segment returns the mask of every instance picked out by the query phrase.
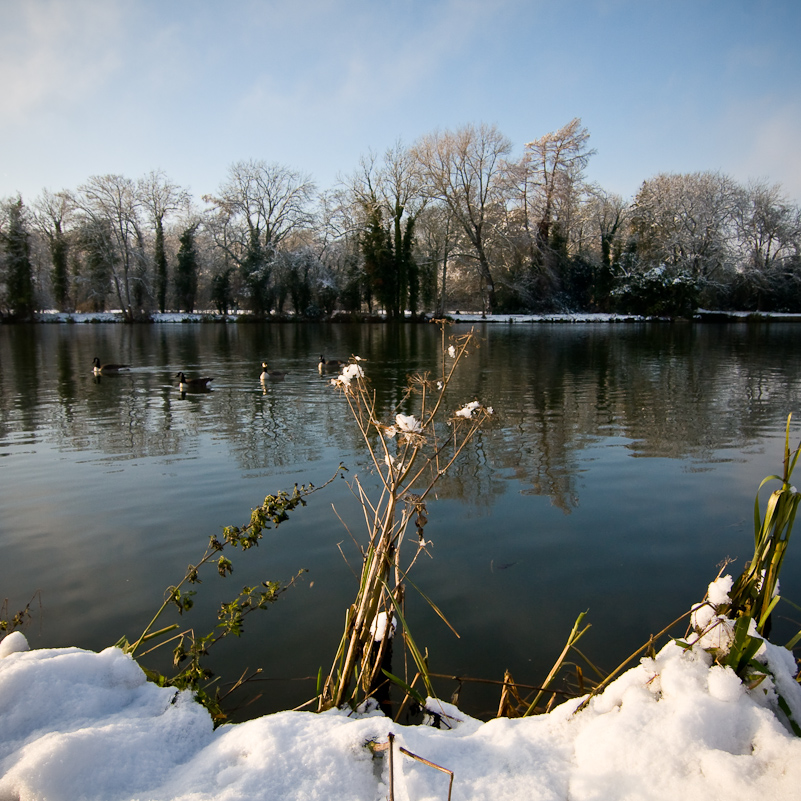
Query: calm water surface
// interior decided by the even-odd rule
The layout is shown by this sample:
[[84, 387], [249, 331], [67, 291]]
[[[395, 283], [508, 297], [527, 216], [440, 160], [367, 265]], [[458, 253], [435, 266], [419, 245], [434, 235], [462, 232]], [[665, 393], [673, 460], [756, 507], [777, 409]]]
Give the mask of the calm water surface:
[[[486, 325], [454, 388], [454, 405], [477, 398], [496, 410], [496, 420], [475, 442], [428, 506], [431, 556], [415, 566], [414, 582], [437, 603], [462, 637], [454, 636], [410, 591], [409, 616], [417, 642], [428, 649], [432, 671], [501, 680], [507, 667], [519, 683], [536, 683], [545, 677], [579, 612], [590, 610], [582, 651], [609, 670], [702, 596], [724, 557], [741, 566], [753, 551], [753, 494], [764, 475], [780, 472], [786, 416], [798, 412], [801, 389], [801, 326], [628, 324]], [[323, 484], [342, 462], [371, 489], [376, 484], [345, 404], [315, 369], [319, 357], [363, 356], [383, 410], [400, 402], [407, 373], [437, 369], [440, 333], [434, 326], [165, 324], [138, 326], [96, 324], [0, 327], [0, 594], [13, 612], [39, 592], [27, 634], [33, 647], [79, 646], [96, 650], [138, 635], [188, 564], [199, 561], [209, 537], [227, 525], [244, 524], [265, 495], [303, 483]], [[338, 479], [248, 553], [236, 555], [234, 575], [224, 581], [209, 572], [183, 625], [210, 632], [217, 603], [264, 579], [287, 580], [303, 567], [310, 572], [274, 606], [248, 619], [243, 639], [220, 645], [212, 665], [228, 680], [261, 666], [260, 698], [242, 716], [300, 705], [314, 694], [317, 669], [328, 671], [357, 582], [358, 556], [350, 537], [364, 534], [360, 514], [346, 481]], [[473, 715], [493, 714], [498, 689], [467, 685], [460, 704]], [[801, 603], [801, 548], [791, 545], [781, 584], [785, 597]], [[212, 392], [181, 396], [175, 382], [176, 371], [214, 376]], [[95, 379], [90, 370], [93, 357], [134, 365], [128, 373]], [[290, 375], [264, 392], [258, 380], [262, 360]], [[778, 622], [776, 640], [793, 628], [789, 619]]]

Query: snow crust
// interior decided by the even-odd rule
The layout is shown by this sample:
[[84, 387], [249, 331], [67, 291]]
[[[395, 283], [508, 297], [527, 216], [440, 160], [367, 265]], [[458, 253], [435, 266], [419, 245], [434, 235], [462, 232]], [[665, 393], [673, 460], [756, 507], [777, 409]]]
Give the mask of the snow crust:
[[365, 714], [284, 712], [214, 730], [207, 712], [187, 694], [150, 684], [134, 660], [113, 647], [97, 653], [74, 648], [27, 650], [23, 635], [15, 633], [0, 643], [0, 799], [59, 801], [140, 799], [240, 801], [265, 799], [370, 800], [388, 798], [388, 756], [380, 747], [394, 733], [394, 793], [398, 800], [446, 799], [450, 776], [401, 753], [399, 746], [454, 773], [453, 801], [528, 799], [536, 801], [713, 800], [796, 799], [801, 791], [801, 740], [792, 734], [777, 705], [778, 692], [801, 721], [801, 689], [794, 679], [795, 663], [788, 650], [765, 642], [762, 658], [775, 675], [766, 685], [748, 691], [730, 669], [714, 665], [707, 652], [697, 647], [687, 650], [673, 643], [626, 672], [577, 714], [578, 700], [569, 701], [544, 715], [526, 719], [474, 720], [451, 705], [430, 698], [426, 707], [442, 727], [397, 725], [376, 710]]

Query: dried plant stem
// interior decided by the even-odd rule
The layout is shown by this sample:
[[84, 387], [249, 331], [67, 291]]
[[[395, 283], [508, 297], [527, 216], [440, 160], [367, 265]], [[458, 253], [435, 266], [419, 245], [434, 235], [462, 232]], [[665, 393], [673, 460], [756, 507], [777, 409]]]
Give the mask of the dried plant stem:
[[524, 717], [529, 716], [535, 709], [538, 702], [560, 669], [568, 653], [574, 645], [590, 627], [589, 624], [579, 631], [579, 628], [587, 612], [583, 612], [578, 616], [568, 637], [567, 642], [557, 660], [542, 685], [542, 689], [537, 694], [522, 716]]
[[[403, 681], [386, 672], [384, 662], [390, 651], [390, 637], [394, 627], [393, 618], [401, 623], [405, 653], [411, 654], [428, 691], [432, 692], [425, 658], [413, 641], [403, 613], [408, 572], [427, 544], [422, 530], [427, 521], [425, 500], [439, 480], [455, 462], [479, 427], [487, 420], [492, 411], [473, 400], [448, 419], [443, 418], [446, 391], [458, 365], [475, 339], [472, 333], [459, 338], [445, 351], [445, 326], [442, 322], [442, 380], [436, 385], [427, 379], [427, 374], [410, 376], [400, 402], [393, 411], [395, 424], [382, 424], [379, 419], [376, 394], [369, 386], [356, 356], [332, 383], [342, 391], [380, 481], [380, 496], [372, 501], [357, 476], [350, 487], [361, 506], [368, 535], [366, 545], [361, 549], [362, 564], [357, 595], [346, 616], [345, 627], [330, 673], [319, 696], [318, 709], [359, 703], [371, 695], [383, 671], [397, 682]], [[406, 529], [414, 521], [418, 536], [416, 547], [403, 567], [400, 560], [401, 550], [405, 550]], [[417, 416], [401, 413], [413, 403], [420, 403]], [[376, 631], [378, 614], [386, 615], [384, 632]], [[445, 616], [423, 595], [444, 621]], [[446, 352], [453, 362], [447, 367]]]

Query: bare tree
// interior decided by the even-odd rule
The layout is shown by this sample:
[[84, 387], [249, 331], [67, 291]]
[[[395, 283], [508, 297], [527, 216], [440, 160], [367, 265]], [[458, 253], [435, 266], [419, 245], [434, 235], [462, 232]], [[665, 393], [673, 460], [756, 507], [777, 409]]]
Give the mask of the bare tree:
[[419, 214], [425, 203], [421, 193], [421, 179], [419, 165], [411, 150], [398, 141], [385, 152], [382, 167], [379, 173], [381, 191], [390, 214], [395, 263], [398, 274], [394, 313], [401, 313], [408, 307], [414, 315], [417, 311], [420, 290], [418, 268], [412, 253], [415, 225]]
[[111, 237], [112, 256], [110, 262], [112, 282], [117, 299], [126, 319], [131, 320], [135, 318], [135, 308], [141, 311], [146, 293], [146, 261], [140, 214], [141, 208], [135, 184], [132, 180], [119, 175], [92, 176], [78, 191], [74, 198], [76, 206], [85, 218], [95, 224], [94, 229], [106, 229]]
[[73, 199], [67, 191], [53, 193], [45, 189], [33, 205], [33, 218], [35, 227], [48, 243], [52, 267], [50, 279], [55, 307], [62, 311], [68, 306], [69, 290], [68, 260], [69, 254], [68, 227], [74, 211]]
[[100, 312], [106, 310], [106, 300], [112, 288], [112, 277], [117, 259], [115, 241], [110, 222], [106, 218], [84, 215], [78, 218], [78, 223], [73, 232], [73, 241], [74, 245], [71, 259], [74, 269], [72, 292], [75, 300], [75, 308], [80, 310], [87, 306], [93, 311]]
[[325, 289], [325, 305], [330, 311], [338, 299], [341, 307], [348, 311], [359, 311], [365, 295], [365, 279], [359, 248], [359, 238], [363, 228], [363, 212], [349, 188], [342, 185], [320, 195], [318, 201], [318, 219], [316, 244], [318, 259], [327, 266], [327, 282]]
[[249, 292], [252, 311], [260, 315], [270, 310], [270, 265], [282, 241], [305, 226], [312, 225], [313, 217], [308, 208], [315, 192], [315, 187], [310, 178], [280, 165], [251, 160], [232, 164], [227, 179], [221, 186], [217, 195], [206, 195], [203, 199], [213, 207], [209, 227], [218, 246], [239, 266], [243, 280]]
[[617, 194], [607, 192], [597, 184], [586, 187], [579, 205], [571, 239], [572, 246], [577, 247], [576, 255], [591, 265], [591, 284], [589, 301], [593, 308], [608, 310], [616, 272], [623, 249], [630, 208], [630, 204]]
[[748, 267], [760, 271], [767, 271], [784, 258], [797, 254], [801, 245], [801, 209], [789, 202], [781, 186], [777, 184], [771, 185], [763, 181], [753, 181], [739, 193], [734, 215], [736, 233], [743, 258]]
[[465, 235], [457, 223], [449, 207], [445, 204], [438, 203], [426, 206], [419, 215], [416, 226], [422, 282], [422, 293], [424, 302], [440, 317], [444, 316], [449, 295], [449, 285], [454, 257], [462, 248]]
[[168, 279], [167, 272], [167, 261], [164, 236], [164, 220], [167, 215], [189, 208], [190, 200], [189, 193], [169, 180], [162, 170], [152, 171], [138, 182], [137, 191], [141, 203], [147, 211], [154, 230], [154, 287], [157, 304], [161, 312], [166, 311], [166, 300]]
[[504, 159], [511, 151], [511, 143], [496, 127], [483, 124], [479, 126], [467, 125], [453, 132], [449, 131], [427, 135], [418, 142], [413, 151], [420, 165], [427, 196], [445, 203], [471, 243], [483, 285], [484, 310], [491, 313], [496, 306], [495, 286], [487, 250], [494, 235], [493, 224], [501, 215], [506, 199], [504, 178], [506, 166]]
[[517, 171], [519, 200], [523, 210], [524, 226], [528, 241], [530, 265], [533, 273], [544, 272], [550, 280], [555, 280], [559, 270], [559, 247], [566, 251], [573, 234], [573, 220], [582, 192], [583, 171], [595, 151], [588, 148], [589, 133], [586, 127], [582, 127], [580, 118], [575, 118], [563, 127], [525, 144], [525, 153]]
[[606, 266], [611, 266], [614, 243], [619, 238], [628, 218], [630, 206], [621, 196], [614, 193], [609, 193], [599, 186], [595, 185], [589, 188], [589, 196], [586, 206], [586, 213], [598, 238], [600, 249], [600, 261]]
[[[379, 234], [384, 241], [385, 257], [369, 271], [366, 279], [389, 315], [398, 317], [407, 308], [416, 313], [419, 295], [419, 278], [412, 250], [415, 221], [425, 201], [420, 191], [420, 177], [419, 164], [411, 150], [399, 141], [386, 150], [381, 161], [371, 152], [360, 160], [360, 166], [347, 181], [346, 191], [356, 209], [362, 249], [375, 250], [371, 243]], [[370, 258], [363, 253], [365, 265], [369, 266]]]

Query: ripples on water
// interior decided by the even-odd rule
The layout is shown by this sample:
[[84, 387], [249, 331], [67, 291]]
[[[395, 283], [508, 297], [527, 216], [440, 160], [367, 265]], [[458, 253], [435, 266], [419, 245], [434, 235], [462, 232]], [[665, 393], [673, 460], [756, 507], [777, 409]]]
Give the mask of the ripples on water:
[[[535, 683], [545, 677], [577, 614], [589, 608], [592, 626], [582, 649], [607, 670], [701, 597], [725, 556], [742, 562], [751, 555], [753, 494], [764, 475], [780, 472], [785, 416], [798, 410], [801, 327], [791, 325], [496, 325], [482, 328], [483, 344], [468, 360], [454, 387], [454, 406], [476, 398], [495, 408], [496, 418], [441, 485], [429, 508], [431, 556], [417, 565], [414, 580], [441, 608], [461, 635], [457, 641], [411, 592], [408, 612], [418, 644], [429, 648], [432, 670], [500, 680], [507, 667], [519, 682]], [[244, 523], [266, 494], [311, 481], [320, 486], [343, 462], [370, 487], [376, 486], [346, 406], [315, 369], [320, 352], [334, 358], [362, 355], [386, 416], [401, 401], [406, 373], [437, 369], [440, 337], [434, 326], [306, 325], [172, 325], [71, 325], [0, 328], [0, 427], [2, 595], [19, 607], [41, 588], [41, 607], [27, 633], [34, 647], [75, 645], [97, 649], [139, 633], [163, 595], [224, 525]], [[232, 679], [247, 667], [265, 667], [264, 697], [247, 715], [292, 706], [314, 695], [314, 682], [296, 680], [328, 669], [356, 583], [340, 547], [358, 570], [358, 556], [338, 514], [358, 537], [363, 532], [359, 509], [345, 482], [339, 479], [273, 533], [223, 582], [210, 576], [201, 586], [195, 621], [249, 582], [290, 578], [301, 567], [310, 569], [304, 580], [219, 654], [214, 663]], [[491, 713], [497, 705], [497, 690], [465, 688], [461, 703], [473, 714]], [[180, 396], [175, 373], [214, 375], [211, 392]], [[798, 603], [801, 551], [791, 546], [781, 588]], [[126, 374], [92, 377], [93, 356], [134, 365]], [[289, 376], [263, 389], [258, 379], [263, 359]]]

